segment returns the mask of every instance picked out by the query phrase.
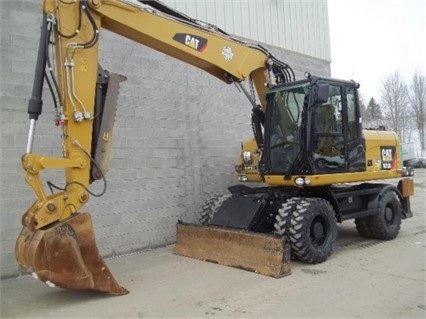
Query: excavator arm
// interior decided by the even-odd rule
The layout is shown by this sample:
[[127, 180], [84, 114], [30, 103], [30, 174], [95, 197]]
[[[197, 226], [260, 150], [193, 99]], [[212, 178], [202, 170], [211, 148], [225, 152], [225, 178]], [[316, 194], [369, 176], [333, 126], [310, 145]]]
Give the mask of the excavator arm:
[[[96, 290], [118, 295], [127, 293], [126, 289], [119, 286], [100, 256], [95, 242], [90, 215], [79, 211], [93, 194], [89, 189], [90, 182], [97, 179], [103, 179], [109, 165], [108, 160], [118, 86], [124, 77], [106, 72], [98, 65], [99, 45], [103, 28], [201, 69], [228, 84], [233, 83], [239, 84], [254, 107], [264, 112], [267, 102], [262, 98], [268, 87], [293, 80], [294, 76], [290, 67], [277, 59], [261, 46], [241, 41], [229, 35], [212, 25], [191, 18], [156, 1], [116, 0], [88, 0], [70, 1], [44, 0], [41, 34], [32, 96], [29, 102], [30, 129], [26, 152], [22, 158], [22, 165], [25, 171], [25, 179], [35, 192], [37, 200], [22, 218], [23, 229], [16, 244], [16, 255], [19, 264], [45, 282], [65, 288]], [[47, 157], [32, 153], [36, 124], [42, 109], [42, 89], [45, 81], [49, 85], [55, 104], [55, 122], [61, 129], [63, 157]], [[56, 187], [60, 192], [48, 195], [42, 184], [40, 172], [51, 169], [65, 169], [65, 187]], [[245, 80], [250, 80], [258, 96], [248, 93], [240, 83]], [[105, 107], [109, 102], [113, 107]]]

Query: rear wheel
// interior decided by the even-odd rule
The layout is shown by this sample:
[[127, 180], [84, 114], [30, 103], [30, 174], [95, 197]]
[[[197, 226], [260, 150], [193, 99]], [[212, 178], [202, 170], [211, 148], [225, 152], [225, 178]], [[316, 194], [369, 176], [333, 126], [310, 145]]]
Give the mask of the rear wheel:
[[[334, 249], [337, 233], [336, 219], [334, 210], [327, 200], [320, 198], [294, 198], [289, 200], [283, 205], [283, 209], [280, 209], [275, 226], [278, 233], [286, 234], [290, 241], [292, 253], [295, 257], [301, 261], [309, 263], [319, 263], [325, 261], [331, 254]], [[288, 210], [291, 210], [289, 219], [285, 219]], [[280, 222], [281, 219], [289, 222]]]
[[391, 190], [384, 193], [379, 200], [378, 206], [378, 213], [374, 215], [368, 216], [363, 218], [359, 218], [355, 220], [358, 232], [365, 237], [386, 240], [394, 239], [399, 233], [401, 222], [401, 214], [402, 210], [401, 203], [397, 194], [392, 190]]

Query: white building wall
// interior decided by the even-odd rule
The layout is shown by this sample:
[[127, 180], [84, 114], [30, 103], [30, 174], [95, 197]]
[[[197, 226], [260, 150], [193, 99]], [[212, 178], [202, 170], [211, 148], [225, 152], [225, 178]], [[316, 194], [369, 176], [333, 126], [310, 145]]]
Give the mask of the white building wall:
[[162, 0], [165, 4], [200, 20], [214, 24], [228, 33], [300, 53], [330, 62], [331, 60], [328, 15], [327, 0], [303, 0], [299, 1], [291, 0], [186, 0]]

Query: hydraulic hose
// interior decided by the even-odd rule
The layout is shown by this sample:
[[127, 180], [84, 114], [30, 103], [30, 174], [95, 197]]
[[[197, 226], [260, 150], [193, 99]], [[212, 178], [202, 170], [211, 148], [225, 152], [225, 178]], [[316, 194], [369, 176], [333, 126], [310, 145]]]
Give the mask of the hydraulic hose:
[[48, 40], [47, 17], [44, 13], [41, 28], [41, 34], [39, 43], [35, 73], [32, 94], [28, 104], [28, 112], [30, 120], [38, 120], [39, 115], [42, 113], [42, 94], [44, 82], [46, 62], [46, 57], [47, 53], [46, 42]]

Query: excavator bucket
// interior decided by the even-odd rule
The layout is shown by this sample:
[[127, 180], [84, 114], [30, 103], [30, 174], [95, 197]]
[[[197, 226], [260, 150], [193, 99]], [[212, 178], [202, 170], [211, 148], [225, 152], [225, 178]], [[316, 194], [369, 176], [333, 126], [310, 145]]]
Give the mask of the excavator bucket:
[[291, 273], [290, 264], [290, 248], [285, 239], [280, 236], [276, 236], [244, 231], [211, 226], [203, 226], [190, 224], [178, 223], [176, 243], [174, 250], [175, 254], [243, 269], [251, 271], [276, 278], [280, 278]]
[[24, 226], [16, 243], [15, 252], [18, 263], [25, 270], [32, 273], [36, 277], [50, 286], [57, 286], [63, 288], [81, 290], [92, 290], [115, 295], [128, 294], [127, 290], [118, 284], [100, 255], [96, 244], [90, 215], [86, 213], [76, 213], [67, 220], [50, 225], [38, 230], [32, 231]]

